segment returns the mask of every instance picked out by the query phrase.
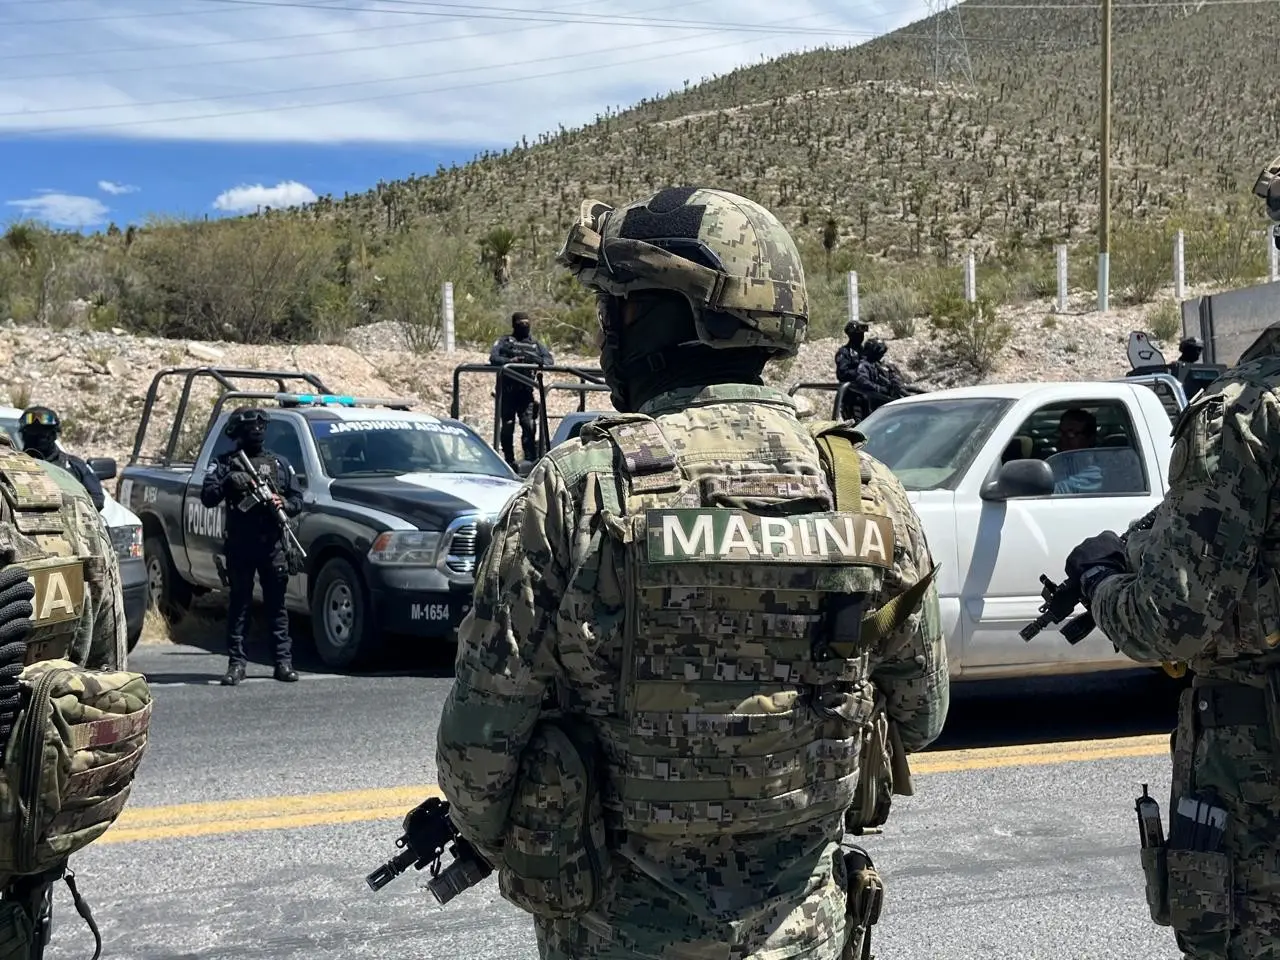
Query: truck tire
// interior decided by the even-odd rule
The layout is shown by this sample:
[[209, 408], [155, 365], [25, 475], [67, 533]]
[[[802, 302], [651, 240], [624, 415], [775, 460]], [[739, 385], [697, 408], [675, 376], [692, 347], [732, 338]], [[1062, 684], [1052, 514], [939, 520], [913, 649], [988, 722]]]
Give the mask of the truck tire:
[[311, 599], [311, 620], [313, 639], [317, 653], [324, 664], [330, 668], [342, 669], [367, 665], [378, 652], [379, 636], [366, 588], [360, 575], [348, 560], [342, 557], [334, 557], [326, 562], [317, 576]]
[[164, 540], [155, 534], [144, 539], [144, 556], [148, 575], [149, 589], [149, 599], [148, 606], [157, 610], [171, 623], [177, 623], [181, 621], [190, 605], [192, 597], [189, 585], [183, 581], [172, 563]]

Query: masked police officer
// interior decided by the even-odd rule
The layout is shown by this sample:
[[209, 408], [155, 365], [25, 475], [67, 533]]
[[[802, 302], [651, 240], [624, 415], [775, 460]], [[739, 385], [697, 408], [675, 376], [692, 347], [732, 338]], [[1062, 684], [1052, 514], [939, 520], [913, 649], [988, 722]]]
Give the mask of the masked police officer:
[[[233, 411], [224, 430], [227, 436], [237, 441], [235, 450], [217, 456], [203, 480], [201, 502], [211, 508], [226, 500], [225, 554], [230, 593], [226, 635], [229, 661], [222, 685], [235, 685], [244, 679], [246, 662], [244, 644], [253, 592], [254, 574], [258, 576], [275, 644], [275, 679], [291, 683], [299, 678], [292, 665], [288, 614], [285, 605], [285, 595], [290, 573], [290, 560], [282, 531], [274, 513], [275, 506], [281, 506], [290, 519], [302, 511], [302, 494], [294, 470], [287, 460], [264, 447], [267, 418], [262, 410], [250, 408]], [[270, 487], [271, 504], [253, 502], [254, 479], [237, 461], [237, 453], [243, 449], [258, 476]]]
[[57, 443], [61, 429], [60, 419], [56, 411], [44, 406], [33, 406], [24, 410], [20, 418], [19, 427], [24, 453], [53, 464], [69, 472], [78, 479], [88, 492], [98, 510], [102, 510], [105, 503], [105, 495], [99, 479], [85, 461], [62, 450]]

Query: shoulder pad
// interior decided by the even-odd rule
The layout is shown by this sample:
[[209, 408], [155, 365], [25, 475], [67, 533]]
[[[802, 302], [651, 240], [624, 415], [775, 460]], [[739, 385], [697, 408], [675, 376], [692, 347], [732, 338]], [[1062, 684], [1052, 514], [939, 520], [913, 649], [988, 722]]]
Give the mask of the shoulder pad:
[[0, 448], [0, 482], [5, 498], [20, 510], [39, 509], [56, 509], [61, 507], [63, 502], [62, 488], [42, 462], [12, 449]]
[[584, 424], [578, 435], [585, 440], [607, 439], [615, 427], [630, 423], [645, 421], [653, 422], [654, 418], [642, 413], [617, 413], [598, 417]]

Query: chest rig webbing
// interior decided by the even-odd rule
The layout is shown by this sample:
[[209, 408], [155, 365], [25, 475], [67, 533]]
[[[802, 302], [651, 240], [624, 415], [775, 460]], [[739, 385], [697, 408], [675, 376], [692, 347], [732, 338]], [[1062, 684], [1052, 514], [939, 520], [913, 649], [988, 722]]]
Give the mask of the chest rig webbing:
[[35, 591], [32, 616], [34, 627], [28, 639], [26, 663], [68, 657], [89, 596], [88, 584], [103, 580], [102, 560], [88, 550], [85, 533], [77, 528], [80, 519], [65, 500], [63, 490], [38, 462], [9, 448], [0, 448], [0, 562], [21, 564], [28, 569]]
[[615, 445], [619, 467], [616, 476], [595, 474], [606, 532], [622, 550], [627, 602], [614, 717], [599, 726], [609, 743], [610, 815], [614, 826], [649, 837], [669, 839], [775, 830], [847, 809], [855, 793], [864, 731], [874, 700], [867, 678], [868, 649], [903, 620], [928, 586], [870, 613], [894, 557], [894, 521], [866, 497], [856, 450], [849, 438], [812, 426], [829, 478], [778, 471], [747, 473], [730, 463], [695, 482], [687, 478], [657, 422], [640, 414], [596, 422]]

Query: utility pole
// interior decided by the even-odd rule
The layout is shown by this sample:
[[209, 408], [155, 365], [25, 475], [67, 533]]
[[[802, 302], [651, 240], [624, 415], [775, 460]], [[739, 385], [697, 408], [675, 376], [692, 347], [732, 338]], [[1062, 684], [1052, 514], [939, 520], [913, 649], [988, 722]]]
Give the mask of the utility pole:
[[1112, 103], [1111, 78], [1112, 0], [1102, 0], [1102, 48], [1100, 162], [1099, 221], [1099, 254], [1097, 292], [1099, 312], [1107, 312], [1109, 304], [1109, 264], [1111, 107]]

